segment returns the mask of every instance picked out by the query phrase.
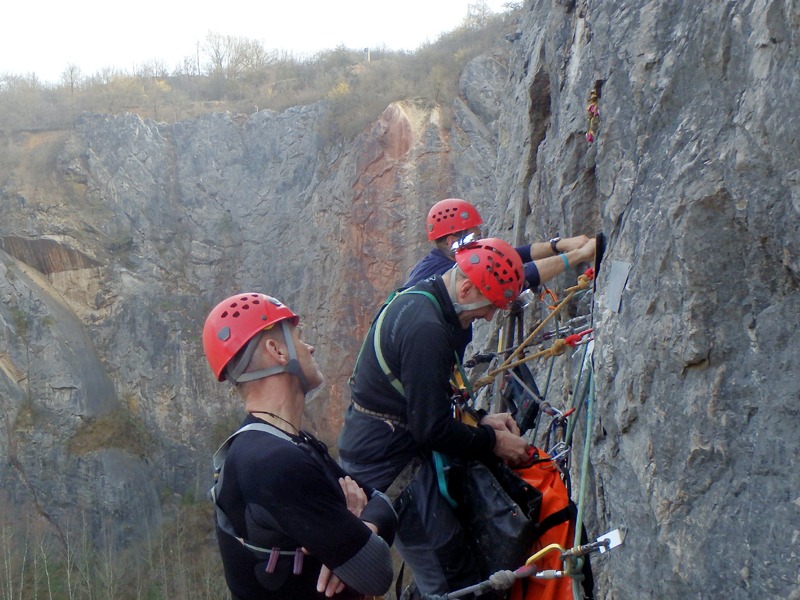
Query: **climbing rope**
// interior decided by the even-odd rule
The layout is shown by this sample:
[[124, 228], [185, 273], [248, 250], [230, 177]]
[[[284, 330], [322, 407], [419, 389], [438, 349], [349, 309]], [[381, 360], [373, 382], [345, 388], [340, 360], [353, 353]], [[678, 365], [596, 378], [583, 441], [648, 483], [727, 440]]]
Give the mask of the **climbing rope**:
[[[582, 462], [580, 470], [580, 482], [577, 503], [577, 512], [573, 548], [579, 548], [583, 526], [583, 520], [585, 509], [585, 500], [588, 476], [590, 450], [592, 443], [592, 434], [594, 423], [595, 387], [593, 352], [594, 346], [593, 342], [585, 347], [576, 384], [576, 394], [573, 398], [573, 405], [578, 413], [582, 404], [581, 399], [586, 397], [586, 407], [587, 413]], [[595, 269], [598, 269], [605, 249], [605, 237], [599, 236], [599, 253], [596, 258]], [[587, 373], [588, 395], [584, 396], [583, 389], [578, 384], [585, 369]], [[567, 432], [567, 444], [572, 445], [572, 435], [577, 418], [571, 422]], [[584, 559], [581, 557], [569, 564], [576, 572], [580, 572]], [[595, 303], [593, 297], [590, 312], [590, 325], [594, 328], [594, 313]], [[576, 597], [579, 593], [577, 580], [573, 579], [573, 592]], [[594, 288], [596, 290], [596, 280], [593, 280]]]
[[[472, 388], [477, 389], [492, 384], [496, 375], [534, 358], [530, 357], [515, 363], [514, 359], [522, 353], [525, 349], [539, 334], [546, 324], [562, 311], [577, 292], [588, 289], [594, 276], [594, 269], [590, 268], [584, 273], [578, 276], [578, 284], [564, 291], [568, 293], [564, 298], [552, 311], [511, 354], [501, 365], [484, 376], [475, 381]], [[537, 354], [536, 358], [543, 356], [554, 356], [553, 352], [563, 353], [564, 341], [557, 339], [553, 346]], [[557, 346], [556, 350], [552, 348]]]
[[[583, 527], [583, 521], [585, 505], [585, 499], [588, 476], [589, 459], [589, 455], [591, 444], [591, 425], [593, 421], [594, 401], [594, 379], [590, 370], [589, 377], [589, 397], [587, 401], [587, 422], [580, 473], [580, 480], [578, 498], [576, 503], [577, 511], [573, 546], [578, 547], [581, 540], [580, 538]], [[583, 558], [578, 558], [571, 566], [575, 572], [580, 572], [582, 567]]]
[[524, 579], [533, 576], [537, 570], [532, 566], [524, 566], [514, 571], [506, 570], [497, 572], [493, 574], [486, 580], [474, 585], [452, 592], [446, 593], [441, 595], [435, 594], [421, 594], [422, 600], [450, 600], [464, 597], [472, 595], [477, 596], [483, 595], [495, 591], [504, 591], [509, 590], [518, 579]]

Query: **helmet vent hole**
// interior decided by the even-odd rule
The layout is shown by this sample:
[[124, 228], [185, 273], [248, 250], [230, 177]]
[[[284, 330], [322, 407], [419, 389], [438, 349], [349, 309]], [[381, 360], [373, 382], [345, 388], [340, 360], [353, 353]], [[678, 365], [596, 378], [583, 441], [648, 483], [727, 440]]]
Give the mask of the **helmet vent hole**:
[[236, 318], [240, 316], [241, 313], [239, 311], [235, 311], [232, 315], [232, 317]]

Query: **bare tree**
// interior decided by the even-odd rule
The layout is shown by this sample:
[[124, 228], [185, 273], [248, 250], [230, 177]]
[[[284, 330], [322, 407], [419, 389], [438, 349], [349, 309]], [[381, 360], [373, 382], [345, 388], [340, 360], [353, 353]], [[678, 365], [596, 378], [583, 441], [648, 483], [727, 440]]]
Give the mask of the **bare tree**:
[[74, 96], [75, 92], [82, 80], [82, 75], [80, 67], [70, 62], [62, 73], [61, 78], [61, 83], [69, 88], [70, 95]]
[[53, 600], [53, 589], [50, 570], [50, 560], [52, 553], [52, 549], [47, 542], [47, 540], [43, 537], [39, 545], [39, 552], [42, 561], [47, 591], [48, 600]]
[[491, 11], [486, 0], [476, 0], [476, 2], [468, 4], [468, 13], [465, 22], [466, 27], [473, 29], [479, 29], [485, 27], [488, 19], [491, 14]]
[[267, 52], [263, 47], [260, 42], [245, 38], [230, 36], [224, 36], [209, 31], [203, 49], [208, 59], [205, 69], [206, 74], [220, 76], [226, 79], [236, 79], [248, 72], [267, 66], [276, 60], [274, 53]]

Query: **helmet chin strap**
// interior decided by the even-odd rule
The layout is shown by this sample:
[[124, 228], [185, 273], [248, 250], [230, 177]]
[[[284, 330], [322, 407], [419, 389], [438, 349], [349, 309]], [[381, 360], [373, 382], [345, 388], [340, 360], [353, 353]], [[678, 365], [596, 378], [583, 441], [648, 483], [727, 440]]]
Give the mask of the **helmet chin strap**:
[[463, 273], [457, 265], [450, 269], [450, 283], [448, 292], [453, 303], [456, 313], [460, 314], [465, 311], [483, 308], [493, 304], [490, 300], [484, 298], [483, 301], [465, 304], [457, 303], [457, 273]]
[[235, 383], [242, 383], [268, 377], [285, 372], [297, 376], [304, 394], [310, 391], [308, 382], [302, 370], [288, 324], [288, 319], [284, 319], [280, 323], [285, 342], [288, 350], [289, 360], [285, 366], [276, 366], [251, 372], [242, 373], [247, 367], [261, 339], [260, 335], [254, 336], [248, 343], [240, 361], [232, 368], [226, 369], [226, 378]]

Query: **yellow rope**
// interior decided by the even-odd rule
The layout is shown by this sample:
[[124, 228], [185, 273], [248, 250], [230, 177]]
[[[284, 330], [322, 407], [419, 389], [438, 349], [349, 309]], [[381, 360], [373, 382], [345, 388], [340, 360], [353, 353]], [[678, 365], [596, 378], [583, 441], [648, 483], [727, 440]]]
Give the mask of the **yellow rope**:
[[485, 376], [476, 381], [475, 386], [486, 385], [483, 380], [488, 380], [488, 384], [498, 374], [502, 372], [513, 368], [517, 366], [539, 358], [546, 357], [557, 356], [563, 354], [566, 348], [566, 342], [562, 339], [556, 339], [551, 347], [548, 348], [526, 357], [495, 369], [491, 371]]
[[588, 289], [592, 280], [588, 275], [580, 274], [577, 285], [565, 290], [567, 295], [554, 309], [513, 352], [501, 365], [476, 381], [473, 385], [473, 389], [476, 390], [492, 383], [496, 375], [525, 362], [544, 356], [555, 356], [564, 353], [564, 341], [559, 339], [555, 341], [552, 347], [516, 362], [514, 360], [540, 332], [546, 324], [560, 312], [578, 291]]

